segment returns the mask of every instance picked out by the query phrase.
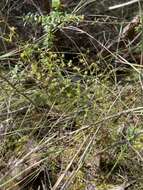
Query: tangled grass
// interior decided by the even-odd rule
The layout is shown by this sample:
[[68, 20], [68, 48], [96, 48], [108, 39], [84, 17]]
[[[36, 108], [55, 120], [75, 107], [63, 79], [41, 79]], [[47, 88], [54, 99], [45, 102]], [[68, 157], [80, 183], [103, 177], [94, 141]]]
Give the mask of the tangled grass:
[[[63, 19], [56, 20], [54, 14], [44, 19], [44, 28], [48, 27], [41, 38], [31, 41], [19, 41], [18, 46], [15, 51], [4, 52], [0, 57], [1, 64], [0, 73], [0, 144], [0, 189], [5, 190], [46, 190], [50, 189], [54, 190], [61, 189], [81, 190], [89, 189], [108, 190], [124, 184], [124, 189], [127, 187], [132, 190], [141, 190], [143, 186], [143, 177], [142, 173], [143, 165], [143, 100], [142, 65], [128, 61], [128, 57], [122, 56], [126, 49], [122, 45], [120, 49], [108, 49], [108, 47], [102, 44], [102, 48], [96, 59], [89, 59], [88, 52], [77, 52], [76, 57], [71, 56], [68, 60], [65, 52], [56, 51], [53, 47], [54, 43], [55, 31], [59, 30], [63, 32], [66, 24], [70, 30], [71, 26], [75, 27], [80, 36], [85, 32], [90, 39], [94, 37], [79, 28], [77, 23], [82, 17], [70, 17], [58, 16]], [[141, 38], [137, 38], [139, 42], [128, 47], [128, 51], [132, 48], [133, 56], [135, 57], [134, 51], [139, 55], [141, 54], [139, 47], [142, 43]], [[122, 66], [118, 68], [108, 62], [121, 62]], [[137, 34], [140, 34], [142, 25], [139, 25]], [[48, 33], [49, 28], [49, 20], [53, 22], [50, 26], [50, 33]], [[104, 55], [104, 49], [109, 53]]]

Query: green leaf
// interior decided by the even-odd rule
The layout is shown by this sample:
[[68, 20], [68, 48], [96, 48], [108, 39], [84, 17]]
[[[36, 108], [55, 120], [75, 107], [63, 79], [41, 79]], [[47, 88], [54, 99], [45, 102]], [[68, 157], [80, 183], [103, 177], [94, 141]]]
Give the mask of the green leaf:
[[52, 3], [52, 8], [54, 8], [59, 9], [60, 7], [60, 0], [53, 0]]

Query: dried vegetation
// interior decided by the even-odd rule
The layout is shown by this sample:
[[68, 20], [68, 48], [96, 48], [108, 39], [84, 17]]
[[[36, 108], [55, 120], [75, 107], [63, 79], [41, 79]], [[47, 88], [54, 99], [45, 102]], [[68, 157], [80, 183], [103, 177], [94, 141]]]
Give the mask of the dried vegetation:
[[[53, 1], [53, 11], [47, 1], [22, 1], [2, 0], [0, 6], [0, 89], [0, 190], [99, 190], [142, 190], [143, 186], [143, 92], [143, 40], [142, 1], [114, 10], [108, 10], [109, 7], [117, 4], [116, 0], [106, 1], [73, 1], [69, 0]], [[119, 3], [124, 3], [120, 0]]]

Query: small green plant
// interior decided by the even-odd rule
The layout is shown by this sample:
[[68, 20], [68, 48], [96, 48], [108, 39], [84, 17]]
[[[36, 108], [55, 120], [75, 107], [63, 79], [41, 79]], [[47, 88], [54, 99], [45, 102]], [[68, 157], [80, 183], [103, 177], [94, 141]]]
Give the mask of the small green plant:
[[79, 16], [72, 14], [65, 13], [58, 11], [52, 11], [50, 15], [42, 15], [30, 14], [26, 15], [24, 19], [25, 23], [30, 23], [34, 28], [37, 25], [41, 24], [41, 26], [44, 32], [43, 41], [43, 46], [46, 48], [51, 48], [53, 44], [54, 37], [54, 33], [59, 29], [66, 25], [71, 23], [75, 23], [78, 24], [79, 22], [83, 20], [83, 16]]
[[53, 0], [52, 3], [52, 8], [56, 9], [57, 11], [59, 9], [61, 4], [60, 0]]
[[[0, 56], [0, 61], [5, 64], [7, 59], [10, 66], [1, 71], [0, 106], [0, 141], [1, 145], [0, 150], [0, 188], [10, 189], [17, 184], [21, 185], [16, 189], [21, 189], [23, 185], [30, 185], [23, 188], [33, 190], [36, 184], [38, 189], [52, 188], [58, 182], [60, 187], [73, 190], [97, 188], [104, 190], [109, 189], [116, 184], [121, 184], [126, 178], [130, 181], [134, 178], [140, 187], [130, 188], [133, 190], [142, 190], [142, 154], [143, 134], [142, 115], [143, 111], [142, 106], [142, 83], [137, 72], [133, 72], [127, 81], [117, 81], [109, 80], [111, 73], [101, 72], [102, 62], [104, 62], [104, 55], [101, 59], [88, 59], [88, 54], [76, 52], [76, 60], [70, 57], [66, 57], [71, 53], [65, 47], [67, 55], [63, 51], [56, 53], [54, 44], [57, 39], [58, 42], [58, 35], [66, 26], [70, 31], [71, 25], [76, 26], [83, 20], [83, 16], [79, 16], [65, 13], [59, 11], [60, 0], [53, 0], [53, 10], [50, 15], [27, 14], [24, 19], [26, 25], [31, 26], [31, 40], [24, 42], [18, 42], [20, 46], [17, 51], [8, 52]], [[10, 31], [6, 36], [8, 44], [15, 36], [15, 31], [12, 27]], [[40, 31], [40, 37], [36, 38], [35, 33]], [[140, 41], [136, 50], [140, 53]], [[44, 179], [52, 184], [44, 184]], [[140, 24], [138, 31], [142, 32]], [[30, 171], [27, 173], [22, 173], [24, 171]], [[89, 46], [89, 53], [92, 51]], [[114, 76], [116, 73], [113, 68]], [[9, 35], [11, 31], [11, 39]]]

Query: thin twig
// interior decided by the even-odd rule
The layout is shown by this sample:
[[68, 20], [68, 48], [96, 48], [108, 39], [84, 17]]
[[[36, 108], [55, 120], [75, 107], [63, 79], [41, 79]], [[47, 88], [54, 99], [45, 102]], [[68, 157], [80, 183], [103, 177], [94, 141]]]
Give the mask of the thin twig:
[[37, 110], [39, 110], [38, 106], [36, 105], [34, 101], [25, 94], [16, 88], [17, 87], [13, 84], [5, 77], [1, 74], [0, 73], [0, 78], [4, 80], [4, 81], [8, 83], [8, 85], [12, 87], [15, 91], [21, 95], [26, 99], [33, 105], [34, 105]]
[[116, 5], [109, 7], [109, 10], [112, 10], [124, 7], [130, 5], [131, 5], [135, 3], [139, 3], [141, 1], [139, 0], [132, 0], [118, 5]]
[[28, 110], [29, 106], [25, 106], [21, 108], [10, 112], [5, 112], [0, 114], [0, 117], [3, 117], [9, 115], [14, 115], [14, 114], [26, 112]]

